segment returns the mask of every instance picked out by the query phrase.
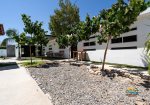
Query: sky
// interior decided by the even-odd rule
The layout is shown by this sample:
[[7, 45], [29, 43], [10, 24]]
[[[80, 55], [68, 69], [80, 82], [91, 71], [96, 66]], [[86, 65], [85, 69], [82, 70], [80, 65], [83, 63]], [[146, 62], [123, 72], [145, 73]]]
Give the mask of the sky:
[[[39, 20], [37, 21], [43, 22], [43, 27], [45, 30], [46, 32], [47, 30], [49, 35], [50, 33], [50, 29], [49, 31], [48, 25], [50, 18], [50, 16], [54, 14], [54, 10], [57, 8], [59, 8], [58, 1], [60, 0], [0, 0], [0, 5], [1, 3], [0, 10], [0, 24], [3, 24], [4, 26], [5, 31], [10, 28], [12, 28], [17, 29], [19, 33], [23, 32], [23, 30], [24, 26], [21, 18], [21, 14], [26, 14], [30, 16], [31, 16], [31, 20], [34, 21]], [[84, 20], [87, 13], [92, 17], [98, 15], [100, 11], [100, 10], [110, 8], [112, 4], [116, 2], [118, 0], [71, 0], [71, 2], [76, 4], [79, 8], [80, 12], [80, 19], [83, 20]], [[2, 36], [0, 36], [0, 43], [5, 37], [6, 39], [6, 35]]]

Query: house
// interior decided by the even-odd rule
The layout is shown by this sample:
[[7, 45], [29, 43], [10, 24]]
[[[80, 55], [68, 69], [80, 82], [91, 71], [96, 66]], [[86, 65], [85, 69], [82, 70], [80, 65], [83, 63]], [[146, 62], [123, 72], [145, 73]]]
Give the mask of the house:
[[[7, 40], [6, 50], [7, 48], [7, 57], [19, 57], [19, 49], [18, 45], [15, 41], [14, 39], [10, 38]], [[20, 49], [20, 53], [21, 57], [30, 57], [30, 49], [29, 45], [26, 44], [24, 45], [19, 46], [22, 47]], [[31, 47], [32, 55], [33, 57], [38, 56], [42, 55], [41, 54], [41, 50], [39, 45], [34, 45], [32, 46]], [[49, 38], [49, 35], [46, 35], [47, 38]], [[27, 38], [30, 38], [28, 35]]]
[[[148, 37], [147, 37], [150, 32], [150, 8], [147, 9], [147, 10], [141, 13], [138, 17], [136, 22], [134, 22], [134, 24], [130, 26], [130, 31], [123, 34], [118, 38], [114, 39], [111, 39], [107, 55], [106, 62], [113, 63], [126, 64], [131, 65], [140, 66], [144, 67], [147, 66], [147, 57], [144, 49], [146, 40], [148, 40]], [[106, 43], [99, 44], [98, 45], [96, 36], [97, 38], [98, 33], [96, 34], [91, 36], [90, 39], [85, 41], [85, 40], [78, 43], [78, 51], [86, 51], [87, 54], [86, 55], [87, 60], [94, 61], [102, 62], [104, 54], [105, 46], [106, 48]]]
[[6, 57], [7, 56], [6, 53], [7, 55], [6, 48], [7, 47], [0, 47], [0, 57]]
[[62, 56], [59, 57], [61, 57], [66, 58], [70, 58], [70, 47], [64, 48], [65, 47], [60, 47], [56, 41], [56, 37], [51, 36], [49, 39], [49, 41], [47, 45], [48, 46], [43, 47], [43, 52], [45, 52], [45, 55], [53, 57], [58, 57], [60, 56], [59, 55], [62, 51]]

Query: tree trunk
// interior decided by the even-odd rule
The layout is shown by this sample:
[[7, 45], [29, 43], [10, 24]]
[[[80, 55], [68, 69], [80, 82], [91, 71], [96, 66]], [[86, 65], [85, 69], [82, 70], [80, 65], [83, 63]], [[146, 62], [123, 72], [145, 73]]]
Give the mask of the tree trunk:
[[[32, 44], [31, 42], [29, 48], [30, 46], [30, 54], [31, 66], [32, 64]], [[32, 40], [32, 33], [31, 35], [31, 39], [29, 40]]]
[[29, 48], [30, 46], [30, 54], [31, 66], [32, 64], [32, 49], [31, 48], [32, 46], [30, 44]]
[[105, 49], [104, 56], [102, 64], [102, 70], [106, 69], [105, 68], [105, 64], [107, 52], [108, 50], [109, 42], [111, 38], [110, 35], [107, 40], [107, 44]]
[[19, 61], [21, 59], [20, 52], [20, 44], [18, 44], [18, 55], [19, 53], [18, 57]]
[[69, 49], [69, 59], [71, 59], [71, 46]]
[[43, 46], [41, 44], [41, 55], [43, 61], [43, 53], [42, 48]]

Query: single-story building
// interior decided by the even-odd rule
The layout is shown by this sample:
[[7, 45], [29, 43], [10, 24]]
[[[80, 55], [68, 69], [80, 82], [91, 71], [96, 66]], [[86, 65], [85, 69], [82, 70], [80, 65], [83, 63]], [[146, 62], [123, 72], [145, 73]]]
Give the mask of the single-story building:
[[[107, 55], [106, 62], [113, 63], [125, 64], [139, 66], [143, 66], [143, 67], [147, 66], [147, 57], [145, 51], [145, 43], [148, 38], [148, 34], [150, 33], [150, 8], [148, 8], [148, 9], [141, 13], [138, 17], [136, 22], [130, 26], [130, 31], [123, 34], [118, 38], [114, 39], [111, 39], [109, 46]], [[77, 49], [73, 49], [70, 47], [63, 49], [59, 48], [55, 38], [51, 38], [49, 42], [45, 48], [45, 52], [51, 51], [49, 52], [55, 52], [64, 51], [64, 57], [67, 58], [71, 58], [73, 54], [72, 55], [72, 51], [80, 51], [78, 52], [86, 51], [86, 60], [101, 62], [102, 62], [104, 54], [105, 46], [106, 48], [106, 43], [99, 44], [96, 36], [100, 34], [98, 33], [95, 34], [90, 36], [90, 38], [91, 39], [82, 41], [77, 44]]]
[[6, 57], [7, 56], [7, 52], [6, 47], [0, 47], [0, 57]]
[[[15, 41], [14, 39], [10, 38], [7, 40], [6, 48], [7, 50], [7, 55], [6, 53], [7, 57], [18, 57], [19, 55], [19, 49], [18, 45]], [[24, 44], [26, 45], [21, 45], [20, 48], [20, 53], [21, 57], [30, 57], [30, 49], [29, 45]], [[32, 54], [33, 57], [38, 56], [42, 55], [41, 54], [41, 50], [40, 46], [36, 45], [32, 45], [34, 46], [31, 46]], [[45, 36], [49, 38], [49, 35], [47, 35]], [[31, 37], [26, 37], [29, 38]]]
[[60, 54], [60, 57], [67, 58], [71, 58], [70, 51], [70, 47], [64, 48], [59, 46], [57, 42], [56, 41], [56, 37], [51, 36], [47, 45], [48, 46], [43, 47], [43, 51], [44, 51], [46, 56], [55, 57], [59, 57]]
[[[114, 39], [111, 39], [109, 46], [107, 55], [106, 62], [113, 63], [125, 64], [139, 66], [143, 66], [143, 67], [147, 66], [147, 57], [145, 51], [145, 43], [148, 39], [148, 35], [150, 32], [150, 8], [147, 9], [147, 10], [141, 13], [138, 17], [136, 22], [130, 27], [131, 29], [130, 31], [123, 34], [118, 38]], [[78, 43], [78, 51], [86, 51], [86, 58], [91, 61], [95, 61], [102, 62], [106, 45], [106, 43], [98, 44], [97, 41], [97, 37], [96, 39], [97, 34], [93, 35], [92, 35], [89, 40], [85, 41], [85, 40]]]

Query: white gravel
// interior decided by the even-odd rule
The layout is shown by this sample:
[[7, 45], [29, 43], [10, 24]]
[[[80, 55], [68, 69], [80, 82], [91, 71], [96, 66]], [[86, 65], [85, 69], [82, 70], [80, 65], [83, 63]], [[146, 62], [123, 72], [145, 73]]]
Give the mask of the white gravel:
[[[93, 75], [88, 72], [87, 71], [85, 66], [78, 67], [74, 66], [70, 66], [69, 64], [59, 64], [61, 65], [53, 64], [49, 64], [50, 67], [44, 66], [40, 68], [29, 68], [29, 70], [31, 74], [36, 80], [45, 93], [49, 93], [51, 95], [54, 105], [135, 105], [136, 101], [139, 100], [144, 100], [145, 103], [146, 101], [148, 105], [150, 105], [150, 82], [147, 81], [146, 87], [143, 87], [146, 85], [142, 85], [144, 80], [139, 80], [136, 84], [132, 84], [130, 79], [122, 77], [117, 77], [111, 80], [110, 78], [101, 76], [102, 75]], [[128, 87], [134, 87], [138, 88], [140, 94], [134, 97], [129, 97], [126, 95], [126, 91]]]

